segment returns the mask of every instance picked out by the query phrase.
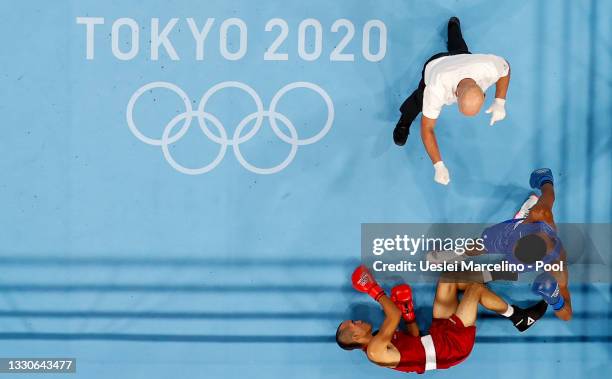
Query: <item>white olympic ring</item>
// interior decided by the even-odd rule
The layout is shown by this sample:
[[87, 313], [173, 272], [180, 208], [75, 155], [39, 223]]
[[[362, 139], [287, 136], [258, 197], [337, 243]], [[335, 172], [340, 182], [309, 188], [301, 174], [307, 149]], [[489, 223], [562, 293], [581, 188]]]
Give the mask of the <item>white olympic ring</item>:
[[[193, 110], [189, 96], [179, 87], [169, 82], [152, 82], [144, 85], [134, 92], [127, 104], [126, 118], [129, 129], [139, 140], [147, 144], [161, 147], [164, 157], [170, 166], [182, 173], [190, 175], [197, 175], [206, 173], [217, 167], [224, 158], [228, 146], [232, 147], [236, 158], [243, 167], [252, 172], [259, 174], [274, 174], [286, 168], [295, 158], [299, 146], [312, 144], [320, 140], [328, 133], [332, 126], [334, 117], [334, 109], [332, 100], [325, 90], [315, 84], [308, 82], [293, 82], [280, 89], [271, 100], [269, 110], [265, 111], [261, 98], [251, 87], [243, 83], [235, 81], [227, 81], [216, 84], [203, 94], [197, 109]], [[277, 104], [285, 93], [298, 88], [304, 88], [312, 90], [320, 95], [326, 104], [328, 113], [324, 126], [318, 133], [311, 137], [299, 140], [297, 131], [293, 123], [284, 115], [276, 111]], [[184, 103], [185, 111], [172, 118], [164, 128], [161, 138], [157, 139], [146, 136], [136, 127], [133, 117], [134, 107], [140, 96], [146, 92], [158, 88], [167, 89], [177, 94]], [[205, 107], [209, 99], [217, 92], [226, 88], [235, 88], [243, 90], [254, 100], [256, 111], [248, 115], [241, 120], [236, 128], [232, 137], [228, 138], [227, 132], [220, 120], [212, 114], [205, 111]], [[240, 144], [250, 140], [260, 129], [266, 116], [269, 120], [271, 129], [280, 140], [291, 145], [288, 156], [279, 164], [273, 167], [263, 168], [253, 165], [246, 160], [240, 150]], [[189, 168], [178, 163], [170, 153], [169, 145], [177, 142], [187, 133], [194, 118], [197, 119], [200, 129], [208, 139], [220, 145], [219, 152], [211, 163], [198, 168]], [[255, 124], [245, 135], [241, 135], [245, 127], [255, 119]], [[281, 121], [289, 132], [289, 136], [278, 127], [277, 120]], [[218, 134], [213, 133], [209, 128], [209, 122], [217, 129]], [[176, 133], [172, 134], [177, 125], [182, 122], [182, 124]]]

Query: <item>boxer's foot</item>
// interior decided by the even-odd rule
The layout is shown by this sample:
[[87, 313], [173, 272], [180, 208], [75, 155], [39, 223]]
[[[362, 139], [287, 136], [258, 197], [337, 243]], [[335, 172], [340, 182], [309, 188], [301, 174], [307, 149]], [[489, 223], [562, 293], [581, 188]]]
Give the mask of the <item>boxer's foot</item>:
[[518, 219], [525, 218], [527, 217], [531, 208], [536, 204], [539, 199], [539, 198], [536, 194], [532, 193], [529, 196], [521, 206], [518, 212], [514, 215], [514, 219]]
[[548, 304], [543, 300], [528, 308], [523, 309], [515, 305], [512, 305], [514, 312], [509, 318], [513, 323], [519, 332], [523, 332], [529, 328], [537, 322], [546, 312]]

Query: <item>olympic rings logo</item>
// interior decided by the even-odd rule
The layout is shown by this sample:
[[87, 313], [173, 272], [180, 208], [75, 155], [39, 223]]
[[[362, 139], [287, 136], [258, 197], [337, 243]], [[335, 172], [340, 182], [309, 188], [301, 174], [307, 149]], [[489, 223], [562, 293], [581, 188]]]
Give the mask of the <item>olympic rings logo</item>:
[[[241, 82], [233, 81], [225, 81], [212, 86], [202, 97], [196, 110], [192, 108], [190, 99], [184, 91], [176, 85], [168, 82], [152, 82], [144, 85], [134, 92], [127, 105], [126, 116], [128, 126], [132, 133], [141, 141], [147, 144], [161, 147], [165, 160], [176, 170], [187, 175], [197, 175], [206, 173], [217, 167], [223, 159], [227, 151], [228, 145], [232, 147], [235, 157], [245, 169], [258, 174], [272, 174], [277, 173], [286, 168], [294, 159], [299, 146], [312, 144], [320, 140], [328, 133], [332, 126], [334, 118], [334, 110], [333, 103], [329, 95], [318, 85], [308, 82], [293, 82], [280, 89], [271, 100], [269, 110], [265, 110], [261, 98], [251, 87]], [[277, 104], [284, 94], [296, 88], [306, 88], [318, 93], [323, 99], [327, 108], [327, 118], [323, 127], [315, 136], [301, 140], [293, 123], [284, 115], [276, 111]], [[185, 112], [177, 115], [168, 122], [164, 128], [161, 138], [152, 138], [142, 133], [136, 126], [133, 118], [134, 106], [143, 93], [158, 88], [167, 89], [177, 94], [183, 102], [185, 107]], [[225, 88], [238, 88], [250, 95], [254, 102], [256, 111], [248, 115], [241, 120], [235, 130], [232, 137], [228, 138], [227, 132], [220, 120], [205, 109], [207, 103], [214, 94]], [[267, 117], [272, 130], [279, 139], [292, 146], [288, 155], [279, 165], [264, 168], [255, 166], [247, 161], [241, 152], [240, 145], [254, 137], [261, 128], [265, 117]], [[195, 117], [199, 126], [204, 135], [210, 140], [219, 145], [219, 150], [213, 161], [206, 165], [197, 168], [187, 167], [178, 163], [170, 153], [169, 145], [177, 142], [185, 135], [191, 126]], [[255, 119], [255, 124], [248, 132], [243, 135], [243, 129]], [[285, 134], [278, 126], [278, 120], [287, 128], [289, 135]], [[215, 128], [217, 133], [210, 130], [209, 123]], [[182, 122], [181, 126], [177, 127]]]

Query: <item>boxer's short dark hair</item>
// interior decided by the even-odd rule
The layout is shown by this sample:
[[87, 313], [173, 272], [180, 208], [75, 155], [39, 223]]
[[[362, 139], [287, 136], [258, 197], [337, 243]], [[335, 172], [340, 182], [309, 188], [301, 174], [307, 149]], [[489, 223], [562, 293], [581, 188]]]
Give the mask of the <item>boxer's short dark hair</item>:
[[531, 234], [523, 237], [518, 240], [515, 246], [514, 253], [515, 257], [522, 263], [531, 264], [542, 259], [546, 255], [547, 251], [547, 247], [545, 242], [543, 238], [535, 234]]

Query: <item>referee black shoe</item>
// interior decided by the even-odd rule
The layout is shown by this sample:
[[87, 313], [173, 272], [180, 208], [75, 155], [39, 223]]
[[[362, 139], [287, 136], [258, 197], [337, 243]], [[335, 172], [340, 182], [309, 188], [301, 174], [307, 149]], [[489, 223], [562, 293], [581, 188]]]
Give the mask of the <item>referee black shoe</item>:
[[460, 29], [460, 21], [456, 16], [455, 18], [454, 16], [449, 19], [448, 24], [449, 28], [452, 24], [456, 24]]
[[402, 116], [395, 127], [394, 131], [393, 132], [393, 139], [395, 144], [399, 146], [402, 146], [406, 144], [409, 133], [409, 131], [410, 125], [406, 126], [402, 121], [403, 116]]

